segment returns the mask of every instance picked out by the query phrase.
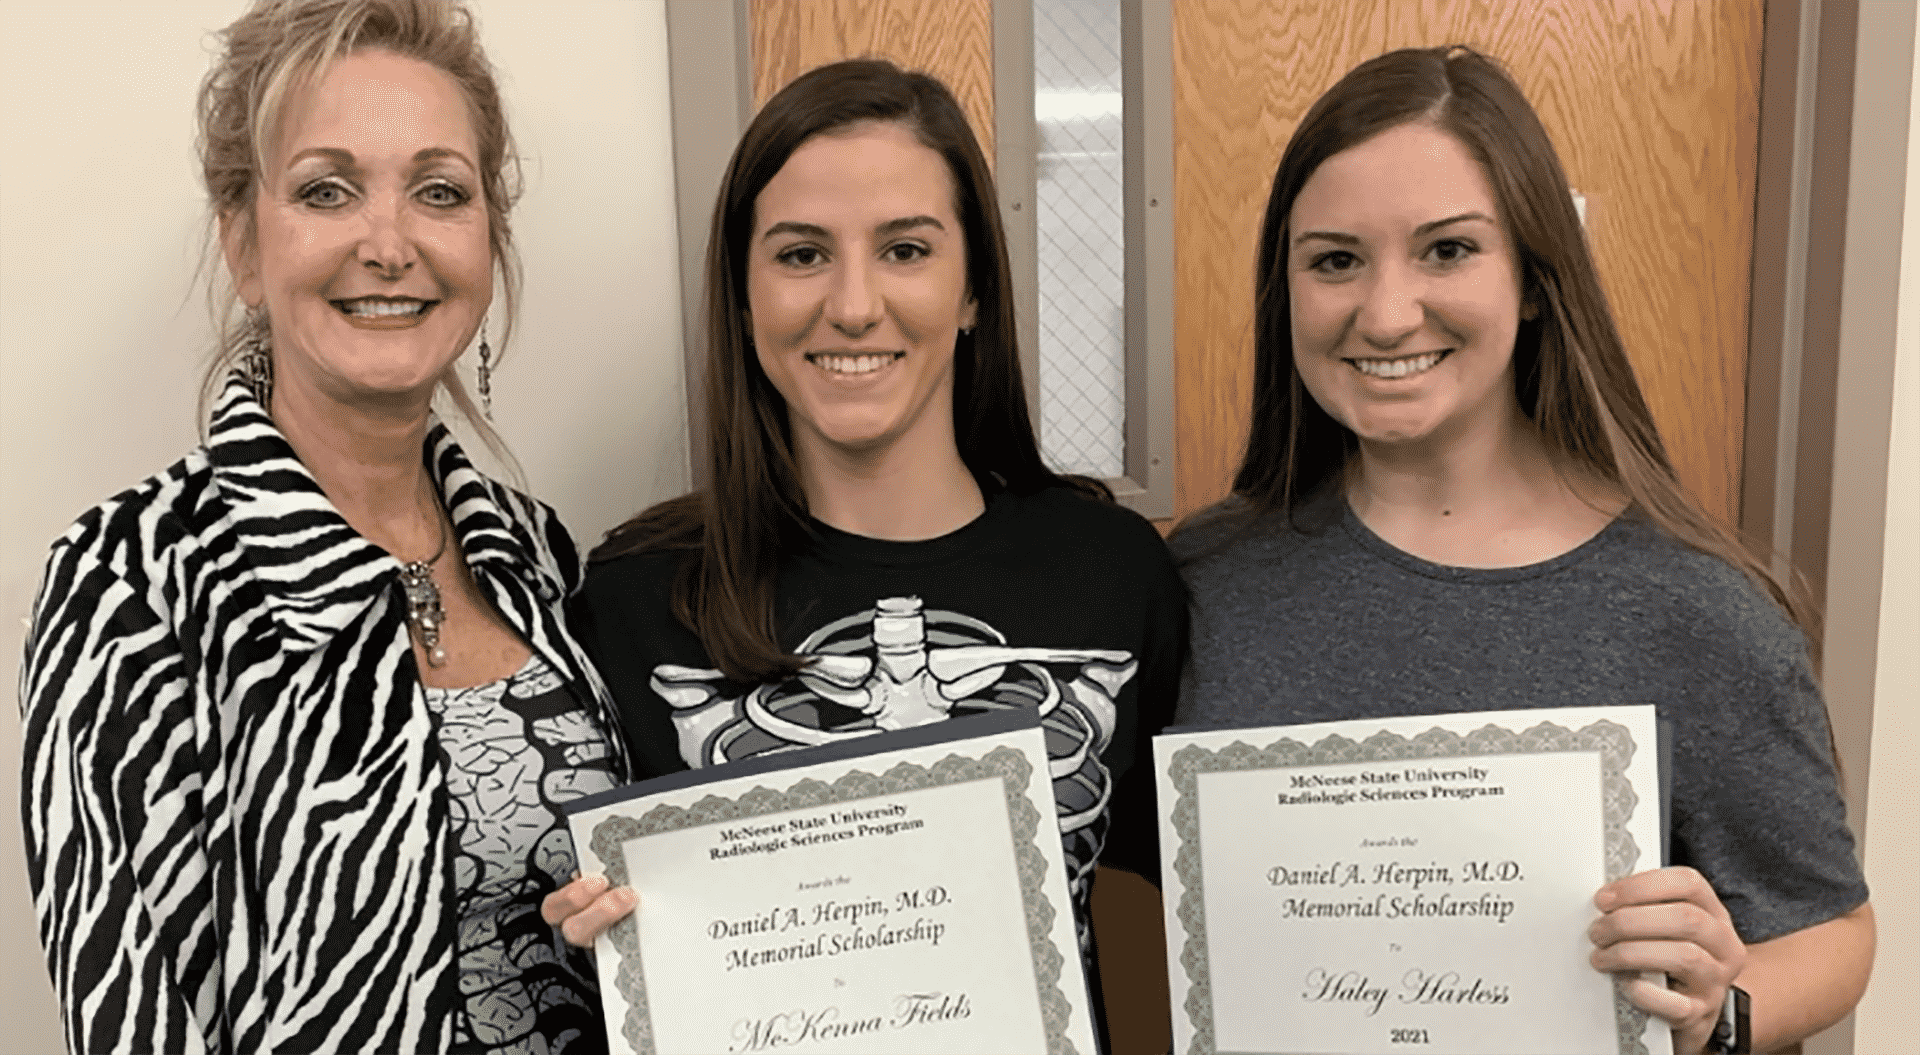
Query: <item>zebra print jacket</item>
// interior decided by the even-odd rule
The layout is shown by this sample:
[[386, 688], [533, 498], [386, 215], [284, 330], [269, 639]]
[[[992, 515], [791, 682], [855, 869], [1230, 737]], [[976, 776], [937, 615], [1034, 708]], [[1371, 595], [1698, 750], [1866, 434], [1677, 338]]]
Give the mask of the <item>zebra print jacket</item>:
[[[415, 667], [395, 560], [347, 525], [242, 382], [229, 381], [215, 408], [207, 443], [167, 470], [84, 514], [53, 546], [34, 614], [20, 690], [25, 728], [24, 832], [40, 931], [73, 1052], [443, 1051], [458, 994], [452, 833], [443, 759]], [[481, 476], [442, 425], [434, 426], [423, 450], [480, 590], [529, 644], [617, 729], [603, 685], [562, 623], [561, 602], [579, 587], [583, 567], [571, 540], [549, 508]]]

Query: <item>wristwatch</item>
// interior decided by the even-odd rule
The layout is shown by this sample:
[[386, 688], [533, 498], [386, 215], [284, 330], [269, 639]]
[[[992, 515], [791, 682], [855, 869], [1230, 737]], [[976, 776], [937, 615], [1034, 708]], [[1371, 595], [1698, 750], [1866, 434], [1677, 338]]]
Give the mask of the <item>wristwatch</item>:
[[1750, 1021], [1750, 999], [1748, 994], [1736, 985], [1729, 985], [1726, 991], [1720, 1017], [1703, 1050], [1706, 1055], [1750, 1055], [1752, 1040]]

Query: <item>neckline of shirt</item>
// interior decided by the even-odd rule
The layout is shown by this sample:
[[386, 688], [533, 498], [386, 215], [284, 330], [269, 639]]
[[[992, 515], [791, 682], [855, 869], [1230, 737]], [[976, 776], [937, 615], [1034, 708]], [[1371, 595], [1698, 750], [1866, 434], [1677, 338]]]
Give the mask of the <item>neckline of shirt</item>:
[[1505, 584], [1551, 575], [1586, 561], [1625, 530], [1626, 514], [1616, 516], [1597, 532], [1568, 551], [1542, 561], [1518, 566], [1486, 568], [1445, 565], [1406, 552], [1381, 537], [1365, 524], [1343, 495], [1336, 492], [1332, 498], [1340, 503], [1342, 529], [1365, 551], [1402, 569], [1429, 579], [1460, 584]]
[[424, 695], [430, 700], [443, 700], [474, 693], [503, 693], [511, 683], [530, 677], [536, 677], [549, 670], [550, 666], [537, 650], [531, 650], [528, 659], [513, 673], [503, 677], [469, 686], [444, 687], [422, 684]]
[[829, 561], [873, 565], [921, 567], [949, 562], [967, 556], [993, 534], [994, 526], [1004, 519], [1016, 499], [1005, 489], [983, 487], [984, 509], [978, 516], [952, 531], [930, 539], [907, 541], [881, 539], [849, 532], [810, 517], [807, 524], [813, 533], [807, 552]]

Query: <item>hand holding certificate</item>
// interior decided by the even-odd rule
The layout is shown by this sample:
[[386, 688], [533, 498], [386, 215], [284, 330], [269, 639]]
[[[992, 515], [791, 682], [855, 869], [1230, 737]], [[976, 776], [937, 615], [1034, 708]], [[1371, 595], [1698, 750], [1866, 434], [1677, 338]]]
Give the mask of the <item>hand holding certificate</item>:
[[1607, 881], [1660, 864], [1661, 810], [1653, 707], [1620, 707], [1468, 714], [1172, 735], [1155, 740], [1176, 1045], [1181, 1052], [1434, 1053], [1532, 1055], [1664, 1055], [1671, 1047], [1666, 1025], [1633, 1008], [1588, 962], [1594, 893]]
[[1094, 1053], [1092, 1029], [1065, 877], [1045, 744], [1031, 711], [949, 721], [841, 745], [662, 778], [576, 803], [569, 815], [584, 866], [643, 890], [642, 906], [596, 943], [612, 1051], [641, 1053], [794, 1052]]

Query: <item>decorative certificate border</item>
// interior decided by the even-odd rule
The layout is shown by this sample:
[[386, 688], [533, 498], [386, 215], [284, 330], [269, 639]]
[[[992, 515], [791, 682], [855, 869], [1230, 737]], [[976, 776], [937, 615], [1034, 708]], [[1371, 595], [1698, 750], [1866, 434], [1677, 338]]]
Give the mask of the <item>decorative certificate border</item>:
[[[1058, 983], [1066, 960], [1050, 936], [1057, 913], [1043, 890], [1048, 868], [1036, 841], [1042, 815], [1026, 794], [1034, 767], [1019, 749], [1002, 745], [975, 759], [952, 753], [929, 767], [901, 761], [880, 775], [855, 769], [829, 783], [805, 777], [782, 792], [759, 785], [733, 799], [709, 794], [689, 808], [660, 804], [639, 817], [618, 814], [594, 825], [591, 845], [613, 886], [630, 884], [623, 845], [632, 839], [662, 833], [983, 780], [1001, 779], [1011, 829], [1048, 1055], [1080, 1055], [1067, 1032], [1072, 1010]], [[635, 916], [628, 915], [606, 932], [619, 955], [616, 982], [630, 1004], [621, 1031], [638, 1055], [658, 1055], [652, 1030]]]
[[[1190, 983], [1184, 1006], [1194, 1030], [1188, 1055], [1228, 1055], [1216, 1052], [1202, 880], [1197, 777], [1204, 773], [1276, 769], [1322, 765], [1502, 755], [1597, 752], [1600, 759], [1605, 868], [1608, 882], [1632, 873], [1641, 851], [1626, 826], [1640, 800], [1625, 772], [1637, 747], [1627, 727], [1602, 719], [1576, 732], [1546, 721], [1520, 732], [1490, 724], [1463, 735], [1436, 726], [1409, 739], [1384, 729], [1359, 743], [1334, 733], [1310, 746], [1285, 737], [1261, 750], [1238, 740], [1216, 751], [1191, 744], [1174, 752], [1167, 772], [1178, 793], [1171, 820], [1180, 841], [1174, 867], [1184, 887], [1177, 916], [1186, 936], [1180, 959]], [[1623, 984], [1616, 980], [1614, 1004], [1620, 1055], [1649, 1055], [1642, 1038], [1648, 1015], [1625, 998]]]

